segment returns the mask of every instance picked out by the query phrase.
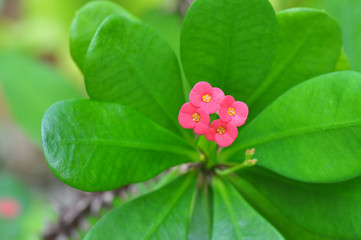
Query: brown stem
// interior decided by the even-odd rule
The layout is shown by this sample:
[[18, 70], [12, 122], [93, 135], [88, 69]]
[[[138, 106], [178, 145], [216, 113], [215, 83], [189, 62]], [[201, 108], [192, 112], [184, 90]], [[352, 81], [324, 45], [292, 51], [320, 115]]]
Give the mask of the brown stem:
[[81, 228], [81, 224], [85, 221], [88, 216], [93, 215], [98, 216], [100, 209], [110, 209], [111, 207], [112, 199], [116, 197], [123, 198], [130, 190], [136, 186], [132, 185], [128, 185], [113, 191], [90, 193], [91, 194], [81, 193], [78, 198], [75, 204], [66, 208], [60, 210], [58, 221], [46, 229], [46, 231], [43, 235], [43, 240], [55, 240], [62, 236], [70, 237], [77, 229]]

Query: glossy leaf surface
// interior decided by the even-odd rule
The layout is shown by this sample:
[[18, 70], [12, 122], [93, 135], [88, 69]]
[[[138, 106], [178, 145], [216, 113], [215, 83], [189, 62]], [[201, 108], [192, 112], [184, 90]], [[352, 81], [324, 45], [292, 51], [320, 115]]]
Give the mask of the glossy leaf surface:
[[116, 104], [87, 100], [70, 100], [57, 103], [48, 110], [44, 117], [42, 127], [43, 145], [48, 164], [53, 173], [60, 179], [71, 186], [86, 191], [101, 191], [114, 189], [130, 183], [144, 181], [173, 166], [183, 163], [197, 160], [198, 154], [196, 150], [184, 140], [159, 126], [130, 108]]
[[[270, 204], [282, 215], [291, 222], [305, 231], [316, 235], [311, 239], [316, 239], [316, 236], [332, 239], [361, 239], [361, 229], [358, 227], [361, 220], [361, 176], [348, 181], [330, 184], [311, 184], [303, 183], [291, 180], [261, 169], [251, 171], [240, 171], [239, 175], [244, 179], [253, 185], [256, 190], [264, 197], [256, 196], [256, 201], [262, 201], [259, 203], [268, 208]], [[287, 239], [308, 239], [304, 236], [296, 234], [286, 223], [282, 223], [286, 227], [281, 227], [284, 232], [288, 235]], [[277, 221], [277, 214], [273, 214], [270, 220]], [[262, 202], [263, 197], [268, 203]], [[241, 187], [246, 186], [243, 183]]]
[[79, 90], [72, 86], [69, 80], [50, 66], [40, 62], [30, 57], [13, 53], [7, 52], [0, 54], [0, 87], [6, 104], [9, 108], [9, 111], [18, 123], [35, 142], [40, 145], [41, 141], [41, 121], [46, 109], [56, 102], [62, 100], [82, 96]]
[[281, 234], [278, 233], [276, 229], [252, 208], [234, 188], [233, 186], [228, 183], [223, 183], [220, 179], [214, 178], [213, 181], [214, 191], [213, 230], [212, 239], [216, 240], [220, 239], [225, 240], [260, 240], [264, 239], [275, 240], [279, 240], [284, 239]]
[[212, 197], [212, 193], [207, 183], [206, 186], [202, 186], [197, 192], [194, 196], [193, 201], [191, 215], [191, 219], [189, 223], [189, 231], [188, 235], [187, 240], [209, 240], [211, 236], [212, 228], [212, 217], [211, 211], [212, 205], [211, 206]]
[[319, 240], [330, 240], [330, 238], [323, 237], [319, 235], [312, 233], [301, 228], [280, 213], [278, 209], [273, 206], [256, 188], [256, 186], [254, 186], [242, 178], [236, 175], [230, 175], [226, 178], [231, 181], [233, 185], [250, 204], [251, 206], [265, 218], [288, 240], [302, 240], [306, 239]]
[[135, 18], [132, 16], [121, 7], [117, 4], [107, 1], [94, 1], [87, 4], [78, 11], [72, 23], [70, 33], [70, 48], [73, 59], [77, 63], [78, 67], [82, 70], [84, 65], [85, 57], [92, 39], [98, 28], [105, 19], [110, 15], [117, 14], [130, 19]]
[[193, 175], [181, 177], [164, 187], [156, 191], [134, 200], [112, 211], [104, 217], [90, 230], [85, 239], [86, 240], [110, 239], [115, 240], [131, 240], [160, 239], [165, 240], [186, 239], [187, 235], [187, 227], [192, 198], [196, 185], [196, 177]]
[[181, 39], [181, 56], [182, 62], [187, 78], [192, 86], [199, 81], [204, 81], [209, 82], [212, 86], [221, 88], [226, 93], [234, 96], [241, 100], [246, 99], [257, 87], [266, 75], [271, 65], [276, 47], [277, 41], [277, 32], [278, 24], [272, 7], [267, 0], [196, 0], [188, 11], [182, 26]]
[[182, 82], [178, 62], [174, 53], [166, 42], [157, 34], [152, 30], [140, 22], [131, 21], [125, 18], [118, 16], [112, 16], [107, 19], [99, 29], [90, 46], [85, 66], [85, 80], [87, 91], [92, 99], [114, 102], [129, 106], [155, 121], [160, 125], [169, 129], [177, 133], [184, 132], [178, 123], [177, 117], [180, 108], [184, 102], [182, 87]]
[[303, 8], [287, 10], [277, 13], [277, 17], [279, 24], [279, 35], [276, 54], [270, 71], [268, 75], [246, 101], [251, 110], [249, 118], [253, 118], [278, 97], [292, 87], [315, 76], [334, 71], [337, 61], [338, 61], [341, 47], [341, 31], [339, 25], [330, 15], [323, 11]]
[[295, 87], [280, 97], [239, 133], [239, 137], [231, 147], [224, 149], [222, 158], [234, 161], [240, 161], [247, 148], [255, 147], [258, 164], [289, 178], [309, 182], [332, 182], [345, 180], [361, 175], [361, 75], [355, 72], [338, 72], [321, 76], [308, 81]]

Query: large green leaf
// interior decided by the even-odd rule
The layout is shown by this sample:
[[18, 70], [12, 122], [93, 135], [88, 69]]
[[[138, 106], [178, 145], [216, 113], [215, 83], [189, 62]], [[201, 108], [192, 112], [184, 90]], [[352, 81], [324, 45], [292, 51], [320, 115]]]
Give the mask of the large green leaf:
[[174, 165], [197, 160], [198, 154], [196, 150], [183, 139], [166, 130], [129, 108], [121, 105], [90, 100], [68, 100], [53, 105], [46, 113], [43, 120], [42, 129], [44, 152], [50, 168], [57, 177], [71, 186], [86, 191], [101, 191], [114, 189], [127, 184], [146, 180]]
[[157, 239], [165, 240], [186, 239], [187, 235], [190, 208], [193, 194], [196, 188], [196, 177], [193, 175], [181, 177], [161, 189], [132, 201], [114, 210], [105, 216], [90, 230], [85, 239], [88, 240], [96, 240], [101, 239], [110, 240], [140, 240]]
[[231, 161], [240, 161], [247, 148], [255, 147], [259, 165], [293, 179], [309, 182], [329, 182], [340, 181], [361, 175], [361, 74], [354, 72], [338, 72], [321, 76], [300, 84], [281, 96], [239, 133], [239, 137], [231, 147], [224, 149], [221, 159]]
[[166, 42], [157, 34], [152, 30], [140, 22], [136, 21], [131, 21], [124, 17], [113, 15], [103, 22], [94, 38], [88, 52], [84, 70], [86, 87], [91, 98], [99, 100], [114, 102], [129, 106], [133, 108], [155, 121], [160, 125], [169, 129], [177, 133], [184, 132], [178, 123], [177, 117], [180, 108], [184, 102], [181, 76], [178, 62], [174, 53]]
[[250, 240], [261, 240], [265, 239], [270, 240], [275, 240], [284, 239], [271, 224], [255, 211], [229, 183], [224, 183], [218, 178], [213, 178], [214, 194], [214, 206], [213, 230], [212, 239], [217, 240], [221, 239], [224, 240], [241, 240], [245, 239]]
[[79, 90], [72, 86], [69, 80], [49, 66], [29, 57], [24, 55], [7, 52], [0, 54], [0, 85], [6, 104], [9, 108], [9, 110], [19, 124], [39, 146], [41, 142], [41, 121], [46, 109], [56, 102], [62, 100], [82, 96]]
[[284, 216], [280, 212], [276, 207], [269, 202], [267, 198], [258, 191], [252, 184], [236, 175], [232, 175], [227, 177], [231, 182], [234, 186], [254, 209], [255, 209], [275, 227], [286, 239], [293, 240], [303, 240], [307, 239], [318, 240], [330, 240], [330, 239], [307, 231], [301, 228]]
[[276, 47], [277, 39], [277, 21], [273, 9], [268, 0], [196, 0], [188, 11], [182, 26], [181, 39], [181, 57], [185, 73], [192, 86], [199, 81], [205, 81], [210, 83], [216, 87], [220, 87], [227, 94], [233, 95], [241, 100], [246, 99], [258, 86], [265, 77], [271, 65]]
[[196, 193], [194, 197], [191, 212], [191, 219], [189, 223], [189, 230], [187, 240], [208, 240], [211, 238], [212, 226], [211, 205], [212, 193], [206, 180], [207, 176], [202, 175], [200, 180], [206, 182]]
[[297, 9], [291, 9], [277, 13], [277, 17], [279, 22], [279, 34], [278, 45], [274, 61], [271, 69], [268, 75], [246, 101], [250, 109], [250, 118], [254, 117], [278, 97], [292, 87], [315, 76], [334, 71], [337, 60], [338, 62], [341, 46], [341, 31], [336, 21], [329, 15], [323, 11], [301, 8]]
[[71, 26], [70, 37], [70, 48], [73, 59], [77, 64], [82, 71], [85, 57], [92, 39], [98, 28], [105, 19], [109, 16], [114, 14], [118, 14], [122, 16], [130, 19], [134, 18], [127, 12], [117, 4], [107, 1], [95, 1], [87, 4], [80, 9], [76, 14]]
[[[262, 169], [253, 169], [249, 171], [240, 171], [239, 175], [254, 187], [255, 192], [250, 194], [244, 193], [253, 201], [258, 204], [261, 212], [266, 211], [271, 208], [275, 208], [277, 212], [268, 216], [271, 223], [275, 222], [275, 226], [280, 228], [281, 232], [290, 240], [317, 239], [316, 237], [334, 239], [361, 239], [361, 228], [358, 226], [361, 221], [361, 176], [351, 180], [339, 183], [327, 184], [308, 184], [291, 180]], [[242, 193], [247, 185], [243, 180], [239, 181], [239, 187]], [[299, 227], [305, 232], [300, 232], [296, 233], [290, 223]], [[316, 235], [311, 238], [306, 238], [305, 231]], [[279, 221], [280, 218], [284, 218], [287, 222]]]
[[337, 0], [322, 0], [323, 3], [321, 4], [320, 8], [325, 9], [333, 15], [337, 20], [340, 24], [342, 29], [343, 35], [343, 39], [345, 50], [350, 60], [351, 66], [353, 70], [361, 71], [361, 57], [360, 59], [361, 51], [361, 36], [360, 32], [361, 26], [361, 20], [360, 16], [361, 12], [361, 5], [359, 0], [345, 0], [341, 1]]

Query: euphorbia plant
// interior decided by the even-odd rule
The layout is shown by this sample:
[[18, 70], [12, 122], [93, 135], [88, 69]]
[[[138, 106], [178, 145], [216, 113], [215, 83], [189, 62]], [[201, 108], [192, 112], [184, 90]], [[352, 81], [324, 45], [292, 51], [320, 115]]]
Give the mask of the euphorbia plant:
[[[151, 29], [116, 5], [109, 2], [92, 2], [78, 12], [71, 27], [71, 50], [73, 58], [83, 73], [90, 100], [67, 100], [53, 105], [45, 114], [42, 127], [44, 151], [50, 168], [57, 177], [71, 186], [86, 191], [103, 191], [117, 188], [127, 184], [144, 181], [172, 167], [185, 164], [188, 170], [176, 179], [159, 189], [125, 204], [106, 215], [90, 231], [85, 239], [313, 239], [361, 239], [361, 233], [361, 82], [361, 74], [349, 71], [335, 72], [341, 50], [341, 34], [338, 24], [326, 12], [307, 9], [292, 9], [275, 14], [268, 0], [196, 0], [189, 10], [182, 25], [180, 57], [187, 80], [183, 80], [176, 56], [166, 42]], [[188, 99], [189, 89], [199, 82], [206, 82], [248, 105], [249, 115], [246, 124], [240, 127], [238, 137], [230, 146], [222, 148], [202, 136], [195, 135], [191, 129], [183, 129], [178, 122], [181, 107]], [[227, 109], [233, 105], [233, 98], [224, 103]], [[222, 116], [223, 112], [218, 108], [218, 115]]]

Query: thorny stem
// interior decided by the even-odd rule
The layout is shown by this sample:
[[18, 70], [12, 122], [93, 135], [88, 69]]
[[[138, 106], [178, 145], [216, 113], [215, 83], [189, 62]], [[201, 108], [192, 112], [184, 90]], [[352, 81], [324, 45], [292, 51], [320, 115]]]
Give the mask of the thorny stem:
[[118, 197], [122, 199], [127, 195], [129, 191], [133, 191], [132, 189], [136, 185], [128, 185], [113, 191], [103, 192], [99, 192], [88, 194], [83, 193], [79, 195], [78, 199], [74, 205], [70, 207], [69, 206], [62, 209], [59, 214], [59, 219], [54, 223], [47, 227], [46, 231], [43, 235], [43, 240], [51, 240], [62, 239], [59, 237], [63, 236], [65, 238], [71, 237], [76, 230], [82, 227], [83, 223], [87, 223], [87, 217], [92, 215], [97, 216], [101, 209], [111, 209], [111, 202], [113, 198]]

